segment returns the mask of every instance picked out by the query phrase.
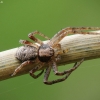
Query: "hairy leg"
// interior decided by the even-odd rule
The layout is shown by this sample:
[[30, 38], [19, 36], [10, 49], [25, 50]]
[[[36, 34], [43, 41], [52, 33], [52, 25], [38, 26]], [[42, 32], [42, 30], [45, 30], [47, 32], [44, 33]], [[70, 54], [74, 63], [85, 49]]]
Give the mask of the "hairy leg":
[[42, 62], [38, 63], [38, 65], [30, 71], [29, 70], [30, 76], [31, 76], [35, 79], [42, 75], [42, 74], [44, 71], [43, 69], [39, 74], [35, 75], [34, 73], [40, 69], [41, 68], [43, 68], [41, 67], [45, 64], [44, 63], [40, 63]]
[[55, 74], [56, 75], [61, 76], [71, 72], [77, 69], [79, 66], [84, 60], [83, 58], [81, 61], [75, 63], [74, 65], [75, 66], [71, 68], [71, 69], [63, 71], [64, 72], [59, 72], [57, 68], [56, 63], [54, 61], [52, 68], [53, 66], [53, 70]]
[[65, 28], [60, 31], [55, 35], [54, 36], [50, 41], [48, 44], [53, 47], [56, 47], [59, 42], [67, 35], [71, 33], [72, 34], [91, 34], [95, 35], [99, 33], [89, 32], [91, 33], [82, 31], [85, 30], [100, 30], [100, 28], [98, 27], [75, 27], [77, 28], [73, 27], [68, 27], [66, 28]]
[[34, 37], [35, 34], [37, 34], [47, 39], [50, 39], [48, 37], [41, 33], [37, 31], [31, 33], [29, 33], [28, 37], [34, 41], [40, 44], [42, 44], [44, 43], [40, 40]]
[[[85, 60], [83, 58], [80, 62], [76, 62], [73, 67], [73, 68], [70, 69], [66, 71], [62, 72], [58, 72], [58, 70], [56, 64], [53, 63], [52, 66], [54, 71], [56, 75], [65, 75], [65, 77], [51, 81], [48, 81], [48, 78], [51, 70], [51, 66], [49, 66], [46, 70], [44, 78], [44, 83], [48, 85], [51, 85], [56, 83], [61, 82], [67, 79], [72, 72], [78, 68], [80, 64]], [[55, 68], [55, 66], [56, 66], [56, 67]]]
[[30, 71], [29, 70], [30, 76], [31, 76], [35, 79], [42, 75], [42, 74], [44, 71], [43, 69], [39, 74], [35, 75], [34, 73], [36, 72], [38, 68], [37, 67], [35, 68]]
[[21, 65], [16, 68], [14, 72], [11, 76], [13, 76], [17, 74], [22, 68], [31, 63], [33, 62], [30, 61], [26, 61], [21, 64]]
[[27, 40], [20, 40], [19, 42], [22, 44], [30, 46], [34, 46], [34, 47], [38, 48], [39, 46]]

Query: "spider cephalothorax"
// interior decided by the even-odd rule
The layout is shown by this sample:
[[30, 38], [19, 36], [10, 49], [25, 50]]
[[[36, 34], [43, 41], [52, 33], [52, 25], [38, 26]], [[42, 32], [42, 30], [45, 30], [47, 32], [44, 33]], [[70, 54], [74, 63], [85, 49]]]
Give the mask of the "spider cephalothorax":
[[48, 62], [54, 54], [54, 51], [52, 47], [51, 48], [48, 44], [44, 44], [40, 46], [38, 52], [38, 57], [41, 62]]
[[[34, 37], [35, 34], [38, 34], [42, 36], [47, 39], [49, 39], [48, 37], [41, 33], [37, 31], [30, 33], [28, 36], [30, 39], [38, 43], [40, 45], [38, 45], [26, 40], [20, 40], [20, 43], [24, 44], [25, 46], [19, 48], [17, 52], [16, 53], [16, 58], [20, 60], [21, 62], [22, 60], [22, 64], [19, 67], [15, 69], [14, 74], [13, 72], [12, 76], [14, 75], [21, 70], [21, 68], [35, 61], [37, 61], [37, 63], [36, 67], [35, 67], [30, 71], [30, 75], [34, 78], [38, 78], [43, 72], [45, 70], [43, 70], [37, 75], [34, 74], [34, 72], [35, 72], [41, 68], [44, 63], [47, 63], [48, 64], [48, 68], [47, 66], [44, 77], [44, 83], [50, 85], [56, 83], [61, 82], [65, 80], [66, 80], [73, 71], [78, 68], [78, 66], [84, 61], [83, 57], [81, 61], [75, 63], [73, 67], [71, 69], [63, 71], [64, 72], [59, 72], [57, 66], [56, 62], [59, 60], [59, 57], [61, 54], [66, 52], [66, 50], [62, 50], [62, 49], [59, 43], [66, 35], [70, 33], [77, 34], [77, 33], [82, 34], [94, 34], [95, 36], [95, 33], [83, 31], [84, 30], [99, 30], [100, 28], [98, 27], [79, 27], [75, 28], [71, 27], [66, 27], [68, 28], [63, 29], [60, 31], [52, 38], [50, 40], [47, 44], [45, 44], [40, 40]], [[55, 74], [55, 75], [62, 76], [60, 75], [65, 75], [65, 77], [63, 77], [63, 78], [51, 81], [48, 81], [49, 73], [50, 75], [51, 68], [52, 68]], [[69, 49], [68, 47], [67, 50]]]

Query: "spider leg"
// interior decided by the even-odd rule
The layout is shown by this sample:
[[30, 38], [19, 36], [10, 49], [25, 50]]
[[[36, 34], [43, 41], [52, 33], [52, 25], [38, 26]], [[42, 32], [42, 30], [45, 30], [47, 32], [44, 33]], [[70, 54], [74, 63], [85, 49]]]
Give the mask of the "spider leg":
[[[75, 28], [75, 27], [68, 27], [61, 30], [61, 31], [60, 31], [56, 35], [54, 35], [54, 37], [50, 40], [50, 42], [48, 43], [50, 46], [52, 46], [52, 47], [56, 47], [56, 46], [67, 35], [71, 33], [73, 34], [78, 34], [80, 32], [80, 34], [84, 34], [84, 32], [80, 32], [80, 31], [82, 31], [82, 30], [100, 30], [100, 28], [99, 27], [77, 27]], [[91, 33], [92, 34], [92, 32]], [[85, 34], [86, 34], [86, 33]], [[94, 33], [93, 34], [94, 34]]]
[[43, 82], [47, 85], [51, 85], [56, 83], [61, 82], [67, 79], [72, 72], [68, 73], [65, 75], [66, 76], [60, 79], [58, 79], [51, 81], [46, 80]]
[[34, 41], [40, 44], [42, 44], [44, 43], [40, 40], [34, 37], [35, 34], [38, 34], [43, 37], [47, 39], [50, 39], [48, 37], [41, 33], [37, 31], [34, 32], [30, 33], [29, 33], [28, 37]]
[[77, 31], [78, 34], [85, 34], [96, 35], [100, 35], [100, 33], [93, 31], [95, 32], [89, 32], [91, 31], [87, 32], [81, 31]]
[[63, 71], [64, 72], [59, 72], [57, 68], [56, 63], [54, 61], [52, 68], [53, 66], [53, 70], [55, 74], [56, 75], [61, 76], [66, 74], [72, 72], [78, 68], [80, 64], [85, 60], [83, 59], [80, 61], [75, 63], [74, 65], [75, 66], [71, 68], [71, 69]]
[[41, 74], [45, 71], [43, 69], [39, 74], [35, 75], [34, 73], [39, 69], [37, 67], [35, 68], [30, 71], [29, 70], [30, 76], [31, 76], [35, 79], [39, 77], [41, 75], [43, 75]]
[[29, 70], [30, 76], [31, 76], [35, 79], [39, 77], [41, 75], [43, 75], [41, 74], [45, 71], [43, 69], [39, 74], [35, 75], [34, 73], [38, 70], [44, 65], [42, 63], [40, 66], [38, 65], [30, 71]]
[[13, 76], [17, 74], [23, 67], [33, 62], [29, 61], [26, 61], [24, 62], [23, 62], [20, 66], [16, 68], [14, 72], [11, 76]]
[[[56, 83], [61, 82], [67, 79], [72, 72], [77, 68], [78, 68], [81, 63], [82, 63], [84, 59], [83, 59], [78, 63], [76, 62], [73, 67], [74, 68], [72, 68], [69, 70], [65, 71], [62, 73], [59, 74], [62, 75], [67, 74], [65, 75], [66, 76], [60, 79], [57, 79], [52, 81], [48, 81], [48, 78], [51, 70], [51, 66], [48, 67], [45, 73], [44, 79], [44, 83], [48, 85], [51, 85]], [[56, 67], [55, 71], [56, 70], [55, 72], [57, 72], [57, 67]], [[51, 65], [54, 66], [56, 66], [56, 64]], [[59, 73], [60, 72], [58, 72], [58, 73]], [[63, 73], [64, 73], [65, 74], [63, 74]]]
[[22, 44], [26, 45], [33, 46], [37, 48], [39, 47], [39, 46], [27, 40], [20, 40], [19, 42]]
[[51, 38], [53, 39], [57, 37], [65, 32], [69, 30], [70, 31], [71, 30], [72, 31], [85, 30], [100, 30], [100, 27], [67, 27], [63, 29], [53, 36], [55, 37]]
[[48, 81], [48, 78], [50, 74], [51, 68], [51, 66], [50, 66], [48, 67], [47, 68], [45, 72], [44, 79], [44, 81], [43, 82], [48, 85], [51, 85], [52, 83], [52, 81]]
[[71, 73], [71, 72], [66, 74], [66, 76], [64, 78], [58, 79], [52, 81], [48, 81], [48, 78], [51, 70], [51, 66], [49, 66], [46, 70], [44, 77], [44, 84], [49, 85], [55, 84], [56, 83], [61, 82], [68, 78]]

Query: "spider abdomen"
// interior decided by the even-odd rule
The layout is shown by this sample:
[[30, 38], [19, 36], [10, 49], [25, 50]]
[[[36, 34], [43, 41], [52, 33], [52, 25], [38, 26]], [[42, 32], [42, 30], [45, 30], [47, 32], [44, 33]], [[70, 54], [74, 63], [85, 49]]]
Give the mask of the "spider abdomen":
[[32, 60], [36, 59], [37, 55], [37, 48], [32, 46], [23, 46], [21, 47], [20, 47], [16, 53], [16, 58], [23, 62], [28, 60]]

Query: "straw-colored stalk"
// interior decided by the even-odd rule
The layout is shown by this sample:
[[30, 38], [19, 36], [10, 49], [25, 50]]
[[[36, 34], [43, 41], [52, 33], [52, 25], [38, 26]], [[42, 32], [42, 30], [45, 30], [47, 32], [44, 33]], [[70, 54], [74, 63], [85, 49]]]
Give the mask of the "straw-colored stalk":
[[[70, 50], [68, 52], [61, 55], [61, 60], [57, 63], [59, 67], [59, 65], [60, 65], [72, 63], [80, 60], [83, 58], [86, 60], [98, 58], [100, 57], [100, 35], [90, 35], [86, 34], [86, 35], [77, 34], [75, 35], [66, 36], [60, 43], [61, 44], [61, 48], [65, 50], [66, 49]], [[10, 78], [12, 78], [11, 74], [14, 72], [15, 68], [17, 68], [21, 63], [20, 61], [15, 58], [15, 54], [18, 48], [14, 48], [14, 49], [7, 50], [2, 52], [0, 52], [0, 80], [4, 80]], [[22, 69], [16, 76], [28, 73], [31, 69], [35, 67], [35, 63], [30, 65], [29, 65], [22, 68]], [[47, 67], [49, 66], [43, 66], [43, 68]], [[100, 31], [96, 31], [99, 33], [100, 33]], [[66, 65], [65, 67], [67, 67]]]

